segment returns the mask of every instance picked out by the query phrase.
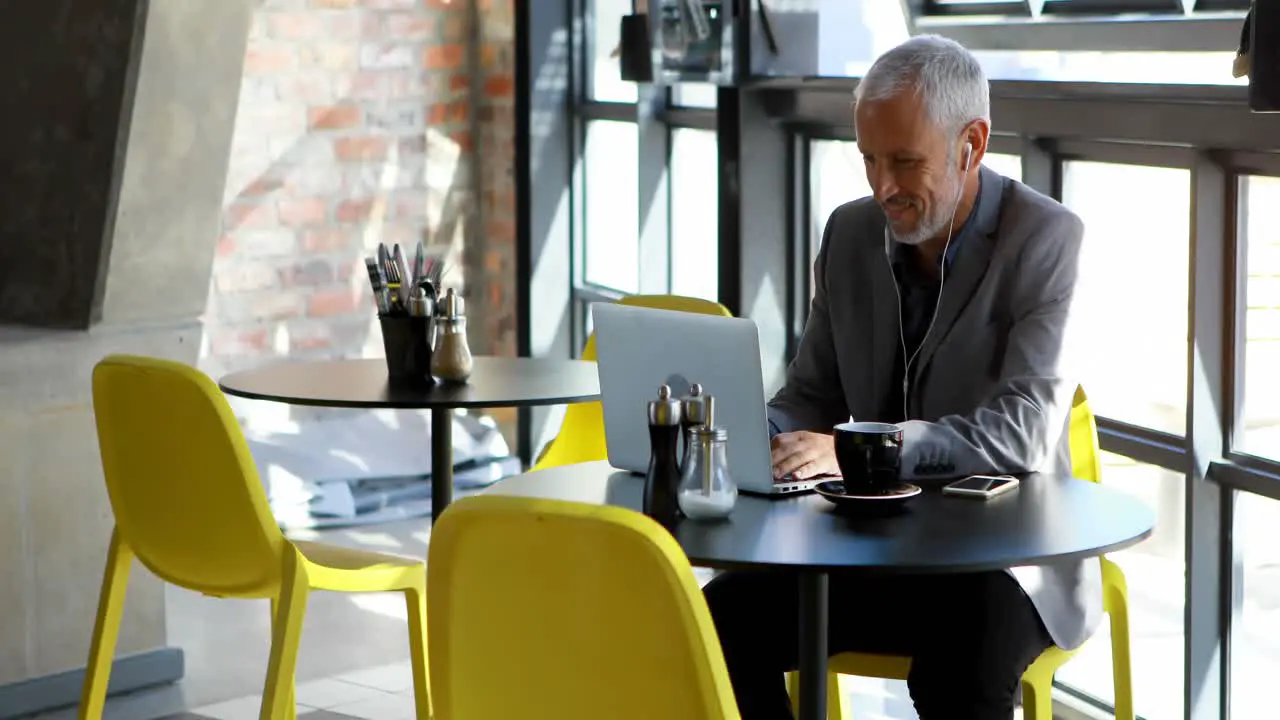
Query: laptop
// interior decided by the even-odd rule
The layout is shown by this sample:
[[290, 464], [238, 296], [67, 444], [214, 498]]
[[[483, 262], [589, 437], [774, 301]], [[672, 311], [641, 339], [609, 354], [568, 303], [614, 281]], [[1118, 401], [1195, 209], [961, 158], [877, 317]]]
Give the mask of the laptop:
[[764, 495], [787, 495], [809, 491], [824, 478], [775, 482], [772, 476], [768, 429], [758, 329], [752, 320], [628, 306], [612, 303], [593, 303], [590, 308], [596, 337], [598, 373], [609, 463], [618, 469], [644, 474], [648, 469], [650, 454], [646, 407], [664, 383], [671, 388], [672, 397], [685, 397], [694, 383], [701, 384], [705, 393], [715, 398], [713, 423], [728, 430], [728, 458], [730, 474], [741, 491]]

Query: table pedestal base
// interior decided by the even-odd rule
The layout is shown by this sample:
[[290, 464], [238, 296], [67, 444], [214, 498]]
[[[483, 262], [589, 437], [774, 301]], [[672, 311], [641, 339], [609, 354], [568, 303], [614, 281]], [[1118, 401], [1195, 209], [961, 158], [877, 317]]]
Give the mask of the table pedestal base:
[[803, 572], [800, 579], [799, 618], [799, 720], [827, 720], [827, 707], [828, 617], [829, 588], [828, 575], [824, 573]]
[[453, 480], [452, 426], [453, 413], [450, 409], [438, 409], [431, 410], [431, 459], [432, 523], [436, 521], [452, 500]]

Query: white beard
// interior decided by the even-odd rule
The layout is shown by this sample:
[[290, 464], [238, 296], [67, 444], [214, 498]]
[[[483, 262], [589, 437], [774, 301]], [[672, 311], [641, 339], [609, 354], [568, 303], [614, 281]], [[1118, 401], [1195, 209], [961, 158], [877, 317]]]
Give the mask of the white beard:
[[964, 181], [964, 173], [956, 172], [948, 180], [943, 192], [938, 194], [942, 197], [954, 197], [955, 201], [948, 206], [936, 204], [919, 222], [914, 230], [908, 233], [900, 234], [889, 225], [890, 235], [898, 243], [913, 246], [917, 246], [941, 234], [953, 220], [958, 209], [961, 188]]

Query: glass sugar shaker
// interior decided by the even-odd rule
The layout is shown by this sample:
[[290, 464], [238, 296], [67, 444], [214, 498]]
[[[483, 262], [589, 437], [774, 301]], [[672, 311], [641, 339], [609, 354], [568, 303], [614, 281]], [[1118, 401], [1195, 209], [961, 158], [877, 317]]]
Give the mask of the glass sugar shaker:
[[681, 478], [677, 498], [681, 511], [689, 518], [695, 520], [710, 520], [726, 518], [730, 515], [736, 502], [738, 491], [730, 473], [727, 455], [728, 432], [725, 428], [699, 424], [688, 431], [688, 437], [691, 446], [681, 473]]

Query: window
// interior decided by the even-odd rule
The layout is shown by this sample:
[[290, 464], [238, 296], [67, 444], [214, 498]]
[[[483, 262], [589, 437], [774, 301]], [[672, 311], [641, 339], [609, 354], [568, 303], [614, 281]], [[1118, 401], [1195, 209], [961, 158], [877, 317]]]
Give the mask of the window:
[[[1135, 496], [1156, 514], [1155, 533], [1145, 542], [1107, 557], [1123, 569], [1128, 585], [1135, 712], [1148, 720], [1178, 720], [1182, 718], [1184, 634], [1185, 560], [1184, 479], [1183, 475], [1104, 452], [1102, 478], [1105, 485]], [[1058, 672], [1056, 680], [1108, 704], [1114, 704], [1109, 626], [1106, 619], [1077, 655]], [[1253, 717], [1248, 712], [1239, 717]]]
[[718, 295], [718, 158], [716, 134], [712, 131], [698, 129], [678, 128], [672, 131], [670, 152], [671, 274], [671, 293], [716, 300]]
[[1247, 275], [1244, 300], [1246, 304], [1242, 418], [1243, 423], [1235, 438], [1236, 448], [1247, 453], [1280, 460], [1280, 366], [1280, 178], [1250, 176], [1242, 178], [1240, 190], [1241, 202], [1239, 226], [1246, 253], [1245, 268]]
[[[1125, 83], [1238, 85], [1246, 84], [1245, 80], [1232, 77], [1231, 68], [1235, 52], [1083, 51], [1030, 50], [1021, 51], [1002, 50], [975, 50], [975, 54], [990, 80], [1034, 80], [1064, 82], [1100, 82]], [[1004, 31], [1011, 34], [1024, 28]]]
[[984, 157], [982, 164], [1000, 174], [1015, 180], [1021, 181], [1022, 175], [1021, 156], [988, 152]]
[[1063, 202], [1083, 219], [1086, 228], [1073, 315], [1073, 364], [1101, 416], [1180, 435], [1185, 429], [1190, 203], [1189, 170], [1077, 161], [1067, 161], [1064, 175]]
[[717, 86], [709, 83], [680, 83], [671, 88], [671, 104], [677, 106], [715, 109], [717, 105]]
[[1274, 715], [1274, 681], [1280, 671], [1280, 533], [1280, 502], [1247, 493], [1239, 493], [1237, 497], [1234, 527], [1237, 563], [1234, 569], [1237, 595], [1234, 599], [1238, 609], [1233, 621], [1231, 648], [1231, 712], [1235, 718], [1259, 718]]
[[834, 140], [812, 140], [810, 144], [811, 221], [810, 244], [810, 264], [816, 258], [828, 218], [837, 207], [846, 202], [871, 195], [861, 154], [855, 142]]
[[586, 124], [584, 203], [584, 279], [586, 283], [598, 285], [629, 293], [637, 292], [639, 285], [639, 251], [638, 128], [634, 123], [597, 120]]
[[622, 80], [619, 56], [620, 48], [620, 28], [623, 17], [632, 13], [632, 0], [589, 0], [594, 11], [589, 62], [587, 75], [590, 79], [589, 88], [590, 99], [600, 101], [623, 102], [636, 102], [638, 97], [637, 84]]

